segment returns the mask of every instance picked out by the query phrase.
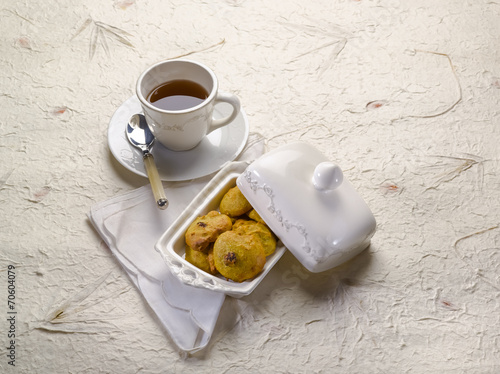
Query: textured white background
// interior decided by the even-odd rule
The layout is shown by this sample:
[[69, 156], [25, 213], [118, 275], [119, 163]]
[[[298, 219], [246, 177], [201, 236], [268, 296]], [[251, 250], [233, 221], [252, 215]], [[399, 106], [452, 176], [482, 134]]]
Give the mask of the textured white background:
[[[212, 373], [494, 373], [500, 371], [500, 149], [500, 1], [492, 0], [395, 1], [356, 0], [224, 0], [206, 1], [182, 0], [0, 1], [0, 322], [0, 371], [24, 373]], [[369, 250], [339, 268], [319, 274], [310, 274], [288, 253], [251, 297], [226, 301], [224, 318], [207, 350], [191, 357], [179, 353], [85, 217], [91, 205], [148, 183], [122, 167], [109, 152], [106, 138], [108, 122], [115, 109], [132, 94], [137, 77], [147, 66], [162, 59], [185, 55], [211, 66], [218, 75], [221, 89], [238, 94], [249, 118], [251, 131], [265, 135], [269, 149], [294, 140], [306, 140], [339, 164], [375, 214], [379, 227]], [[7, 366], [7, 265], [17, 266], [17, 368]], [[66, 320], [57, 323], [58, 305], [65, 305]]]

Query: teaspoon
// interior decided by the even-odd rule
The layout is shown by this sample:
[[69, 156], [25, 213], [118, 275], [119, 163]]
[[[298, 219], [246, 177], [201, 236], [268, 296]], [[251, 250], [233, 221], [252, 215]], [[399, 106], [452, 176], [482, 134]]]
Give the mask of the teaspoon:
[[144, 115], [140, 114], [134, 114], [130, 119], [127, 125], [126, 131], [127, 137], [132, 145], [136, 147], [142, 151], [143, 159], [145, 167], [157, 205], [161, 209], [166, 209], [168, 205], [168, 201], [165, 194], [151, 151], [155, 139], [148, 126]]

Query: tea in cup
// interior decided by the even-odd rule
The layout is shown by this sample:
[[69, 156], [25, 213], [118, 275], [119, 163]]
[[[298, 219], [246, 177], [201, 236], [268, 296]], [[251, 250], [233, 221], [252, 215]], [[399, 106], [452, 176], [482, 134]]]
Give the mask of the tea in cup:
[[[235, 119], [240, 110], [240, 101], [235, 95], [218, 92], [218, 81], [213, 71], [201, 63], [189, 60], [175, 59], [160, 62], [150, 67], [142, 73], [137, 82], [136, 93], [142, 107], [147, 123], [156, 139], [170, 150], [177, 151], [189, 150], [197, 146], [203, 139], [207, 135], [213, 131], [229, 124]], [[213, 114], [215, 105], [222, 102], [230, 104], [233, 110], [230, 115], [223, 118], [214, 118]]]

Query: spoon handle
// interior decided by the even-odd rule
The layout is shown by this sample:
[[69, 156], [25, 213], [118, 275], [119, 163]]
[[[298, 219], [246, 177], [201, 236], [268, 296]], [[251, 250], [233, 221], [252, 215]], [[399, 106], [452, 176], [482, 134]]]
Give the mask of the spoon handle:
[[150, 181], [151, 186], [158, 208], [162, 209], [166, 209], [168, 205], [168, 201], [165, 194], [154, 160], [153, 155], [149, 153], [144, 156], [144, 162], [147, 174]]

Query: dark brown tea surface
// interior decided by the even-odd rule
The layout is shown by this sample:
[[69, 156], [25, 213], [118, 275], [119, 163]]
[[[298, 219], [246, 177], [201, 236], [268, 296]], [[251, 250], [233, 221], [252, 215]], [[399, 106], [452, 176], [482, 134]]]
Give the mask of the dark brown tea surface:
[[155, 106], [161, 109], [171, 111], [188, 109], [198, 105], [204, 101], [208, 97], [208, 93], [202, 86], [195, 82], [188, 80], [171, 80], [173, 81], [166, 82], [153, 89], [151, 93], [148, 95], [147, 100]]

